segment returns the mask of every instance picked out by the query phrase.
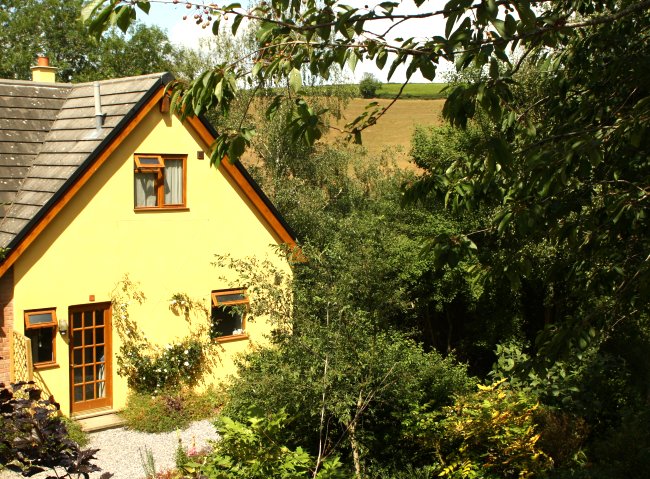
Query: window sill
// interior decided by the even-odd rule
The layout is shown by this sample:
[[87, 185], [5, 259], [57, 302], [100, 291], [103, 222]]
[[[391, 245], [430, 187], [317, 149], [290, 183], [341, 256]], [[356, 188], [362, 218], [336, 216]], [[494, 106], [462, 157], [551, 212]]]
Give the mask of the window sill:
[[162, 207], [148, 207], [134, 208], [134, 213], [147, 212], [158, 212], [181, 211], [189, 211], [189, 208], [185, 206], [166, 206]]
[[219, 343], [224, 343], [242, 340], [248, 340], [248, 336], [247, 332], [242, 334], [233, 335], [227, 336], [223, 336], [215, 338], [215, 340]]
[[39, 370], [43, 370], [59, 368], [60, 367], [55, 361], [51, 362], [37, 363], [33, 365], [34, 369]]

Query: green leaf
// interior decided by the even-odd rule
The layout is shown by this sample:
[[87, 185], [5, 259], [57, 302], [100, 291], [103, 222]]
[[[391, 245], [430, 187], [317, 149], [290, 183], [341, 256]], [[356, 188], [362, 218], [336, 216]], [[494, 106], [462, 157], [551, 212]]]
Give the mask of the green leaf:
[[131, 21], [135, 19], [135, 11], [132, 6], [123, 5], [113, 12], [115, 14], [112, 20], [113, 24], [115, 24], [119, 27], [122, 32], [126, 33], [131, 23]]
[[495, 0], [487, 0], [486, 6], [486, 10], [494, 19], [498, 13], [498, 7]]
[[508, 14], [507, 16], [506, 14], [504, 25], [505, 35], [507, 38], [511, 38], [513, 36], [517, 33], [517, 22], [512, 15]]
[[358, 58], [355, 50], [348, 50], [347, 57], [347, 62], [348, 66], [351, 70], [353, 72], [355, 71], [357, 63], [358, 63]]
[[151, 6], [151, 5], [148, 0], [146, 1], [138, 1], [137, 4], [138, 8], [144, 12], [144, 13], [148, 14], [150, 10]]
[[250, 127], [252, 128], [242, 128], [240, 132], [241, 136], [248, 142], [252, 139], [256, 132], [255, 128]]
[[505, 22], [501, 20], [497, 19], [495, 19], [492, 23], [495, 28], [500, 36], [503, 37], [507, 37], [507, 35], [505, 27]]
[[[101, 5], [105, 3], [106, 0], [92, 0], [85, 5], [81, 10], [81, 16], [82, 20], [87, 21], [95, 12]], [[109, 13], [112, 11], [112, 6], [110, 3], [102, 12], [102, 15], [107, 9]]]
[[293, 68], [289, 75], [289, 85], [292, 91], [296, 93], [301, 89], [302, 85], [302, 79], [300, 71], [296, 68]]
[[489, 143], [489, 153], [494, 156], [495, 162], [500, 164], [509, 166], [512, 162], [512, 154], [508, 145], [502, 138], [492, 138]]
[[214, 91], [215, 95], [216, 96], [218, 101], [221, 102], [223, 98], [223, 92], [224, 82], [222, 78], [217, 84]]
[[267, 22], [262, 21], [257, 31], [256, 36], [259, 42], [263, 44], [267, 41], [272, 34], [275, 27], [275, 23]]
[[436, 74], [436, 67], [434, 63], [427, 59], [424, 59], [420, 65], [420, 72], [422, 73], [423, 77], [430, 81], [434, 81]]
[[220, 19], [218, 16], [213, 22], [212, 27], [212, 31], [213, 35], [217, 36], [219, 35], [220, 27]]
[[263, 62], [261, 61], [257, 61], [253, 66], [251, 74], [255, 77], [258, 76], [263, 66]]
[[271, 103], [269, 105], [265, 113], [265, 114], [268, 119], [272, 119], [275, 114], [279, 109], [281, 107], [282, 101], [284, 97], [281, 95], [276, 95], [273, 99]]
[[489, 74], [490, 78], [495, 79], [499, 78], [499, 66], [497, 61], [495, 58], [491, 58], [490, 61]]
[[232, 139], [228, 148], [228, 155], [231, 161], [234, 162], [239, 160], [245, 151], [247, 143], [244, 137], [238, 135]]
[[233, 35], [236, 35], [238, 29], [244, 17], [241, 15], [236, 15], [233, 21], [233, 23], [231, 29]]
[[511, 212], [507, 212], [501, 219], [498, 226], [497, 231], [499, 235], [503, 234], [504, 231], [507, 226], [510, 222], [512, 218], [513, 213]]
[[455, 12], [452, 12], [447, 19], [445, 30], [445, 38], [449, 38], [457, 20], [459, 16], [459, 14]]
[[537, 130], [535, 126], [535, 125], [531, 119], [527, 119], [526, 124], [526, 134], [531, 137], [536, 136]]
[[111, 4], [102, 10], [94, 19], [92, 19], [89, 25], [89, 31], [95, 34], [96, 37], [99, 38], [113, 14], [113, 9]]
[[403, 63], [403, 59], [404, 59], [403, 55], [399, 54], [398, 53], [397, 57], [392, 63], [389, 69], [387, 77], [387, 80], [390, 80], [395, 71], [397, 67]]
[[453, 44], [458, 43], [462, 43], [465, 41], [470, 39], [472, 34], [472, 23], [469, 17], [466, 17], [458, 27], [452, 34], [449, 38], [449, 41]]
[[521, 1], [513, 2], [514, 9], [516, 9], [519, 17], [527, 28], [531, 28], [535, 26], [537, 19], [535, 14], [530, 5], [530, 1], [519, 0]]
[[636, 148], [640, 147], [642, 140], [645, 136], [645, 129], [643, 125], [639, 125], [634, 127], [630, 133], [629, 137], [631, 145]]
[[379, 69], [383, 69], [386, 63], [388, 57], [388, 53], [384, 50], [382, 49], [378, 54], [376, 60], [376, 64]]

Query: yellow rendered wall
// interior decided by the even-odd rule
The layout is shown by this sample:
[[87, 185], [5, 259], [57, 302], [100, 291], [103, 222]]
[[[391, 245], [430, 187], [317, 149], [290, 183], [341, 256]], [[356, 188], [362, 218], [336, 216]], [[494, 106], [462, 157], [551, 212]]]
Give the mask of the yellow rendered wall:
[[[126, 274], [139, 285], [147, 299], [144, 305], [130, 307], [130, 317], [136, 320], [149, 339], [163, 345], [187, 334], [186, 322], [169, 310], [170, 297], [180, 291], [210, 307], [210, 291], [238, 285], [235, 277], [232, 282], [219, 281], [224, 271], [213, 266], [214, 254], [229, 254], [240, 258], [251, 256], [275, 258], [272, 248], [277, 242], [265, 223], [259, 219], [244, 197], [226, 178], [223, 173], [210, 166], [207, 152], [204, 160], [197, 160], [197, 150], [206, 150], [192, 131], [185, 128], [175, 117], [163, 116], [156, 110], [152, 111], [17, 261], [15, 265], [14, 311], [16, 315], [15, 328], [20, 331], [24, 328], [23, 310], [55, 307], [59, 319], [68, 317], [68, 306], [89, 303], [89, 296], [94, 294], [96, 302], [110, 301], [113, 289]], [[133, 153], [187, 154], [187, 211], [133, 212]], [[68, 339], [57, 333], [56, 356], [57, 366], [36, 371], [36, 380], [42, 381], [67, 415], [70, 410]], [[232, 356], [264, 341], [271, 327], [260, 319], [246, 324], [249, 339], [225, 343], [217, 376], [222, 379], [234, 372]], [[124, 407], [127, 391], [126, 380], [117, 376], [115, 358], [120, 346], [118, 335], [113, 330], [113, 408]]]

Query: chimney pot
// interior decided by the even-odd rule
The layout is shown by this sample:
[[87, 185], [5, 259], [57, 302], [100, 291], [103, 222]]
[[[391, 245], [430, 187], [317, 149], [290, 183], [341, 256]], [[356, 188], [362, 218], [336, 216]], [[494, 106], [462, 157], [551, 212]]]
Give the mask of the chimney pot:
[[55, 83], [55, 76], [57, 68], [49, 65], [49, 58], [44, 55], [39, 55], [37, 58], [37, 64], [31, 67], [32, 73], [32, 80], [36, 82]]

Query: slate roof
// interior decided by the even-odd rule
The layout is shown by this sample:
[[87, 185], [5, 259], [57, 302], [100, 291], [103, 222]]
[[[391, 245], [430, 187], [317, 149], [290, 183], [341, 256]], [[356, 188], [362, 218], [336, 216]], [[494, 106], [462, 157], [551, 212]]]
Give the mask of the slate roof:
[[162, 73], [100, 82], [102, 111], [106, 116], [102, 129], [96, 129], [93, 83], [73, 84], [50, 83], [46, 84], [14, 80], [0, 80], [0, 218], [0, 247], [12, 248], [57, 198], [92, 162], [103, 146], [111, 141], [145, 102], [163, 85], [171, 80], [171, 75]]
[[42, 144], [69, 92], [70, 87], [55, 85], [37, 85], [30, 82], [11, 82], [0, 80], [0, 214], [3, 218], [8, 206], [12, 203], [21, 184], [34, 160], [41, 148]]

